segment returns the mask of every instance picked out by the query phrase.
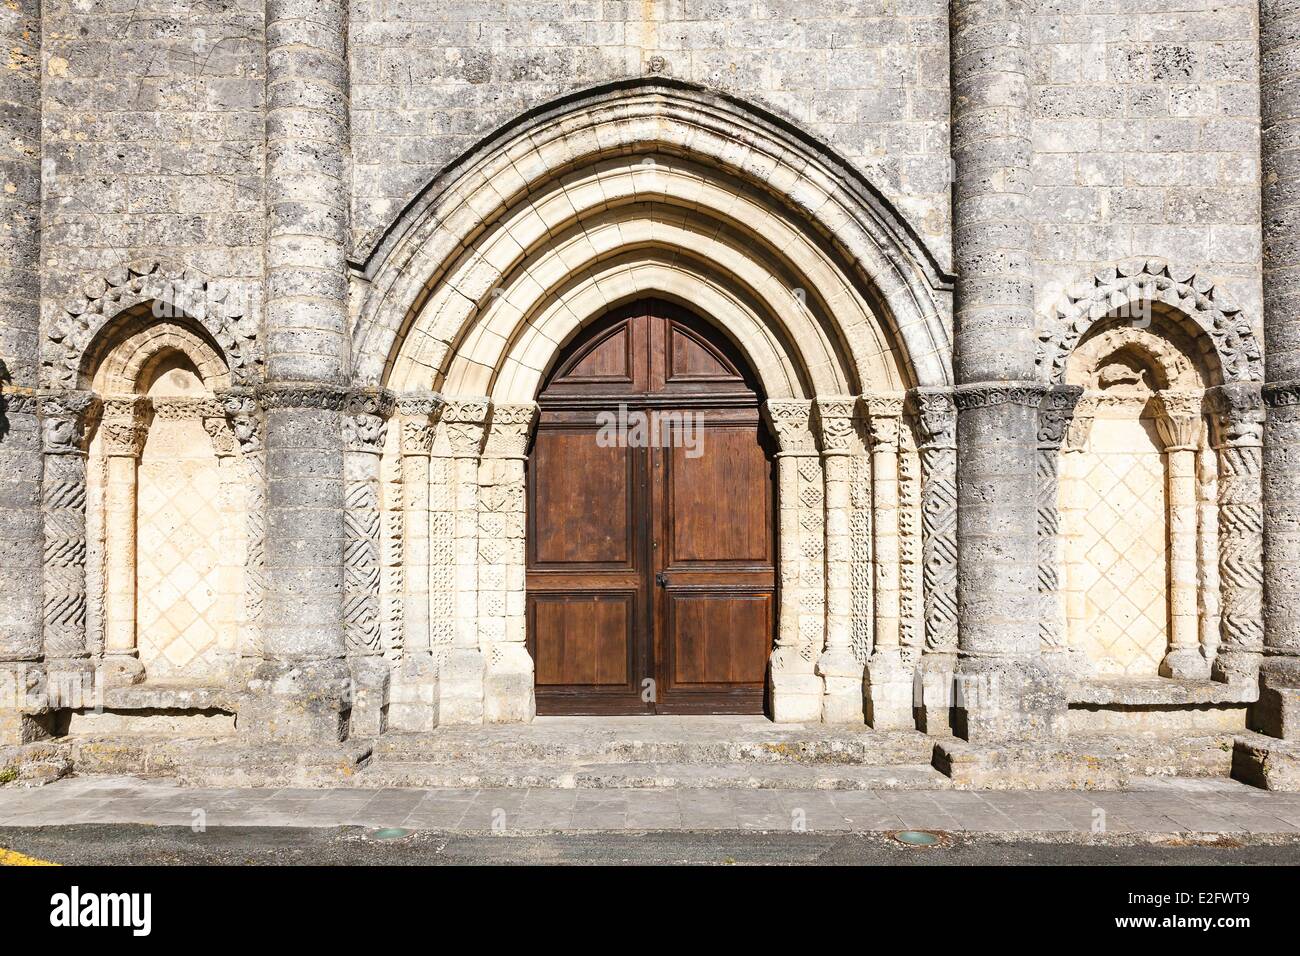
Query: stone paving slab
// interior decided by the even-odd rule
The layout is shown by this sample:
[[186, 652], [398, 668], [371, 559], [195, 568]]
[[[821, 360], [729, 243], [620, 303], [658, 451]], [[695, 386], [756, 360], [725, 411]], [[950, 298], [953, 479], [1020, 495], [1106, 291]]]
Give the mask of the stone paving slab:
[[0, 788], [0, 826], [33, 827], [104, 823], [158, 825], [322, 827], [350, 826], [448, 830], [469, 832], [655, 830], [793, 830], [859, 832], [907, 829], [1000, 833], [1300, 834], [1300, 794], [1269, 793], [1229, 781], [1162, 781], [1133, 791], [1063, 791], [1035, 792], [630, 789], [625, 790], [487, 789], [461, 788], [420, 789], [186, 788], [169, 781], [125, 778], [70, 778], [36, 789]]

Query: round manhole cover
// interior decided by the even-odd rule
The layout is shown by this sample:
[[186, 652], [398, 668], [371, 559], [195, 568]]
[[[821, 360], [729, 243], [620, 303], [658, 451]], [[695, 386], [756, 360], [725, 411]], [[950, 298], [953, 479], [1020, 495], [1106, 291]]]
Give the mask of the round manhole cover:
[[893, 836], [899, 842], [908, 846], [919, 847], [929, 847], [938, 845], [943, 841], [939, 834], [926, 831], [912, 831], [908, 830], [895, 832]]

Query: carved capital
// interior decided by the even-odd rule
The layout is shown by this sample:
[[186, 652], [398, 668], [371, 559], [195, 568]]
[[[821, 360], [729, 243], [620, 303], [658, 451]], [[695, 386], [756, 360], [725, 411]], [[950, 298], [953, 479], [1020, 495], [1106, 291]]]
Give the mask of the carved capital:
[[905, 399], [904, 394], [886, 393], [870, 393], [863, 396], [862, 401], [867, 414], [867, 425], [872, 451], [897, 451], [900, 438], [900, 429]]
[[782, 454], [815, 455], [817, 451], [816, 441], [811, 427], [812, 402], [793, 399], [768, 400], [764, 405], [764, 414], [771, 430], [776, 437]]
[[242, 453], [248, 455], [261, 450], [263, 439], [262, 435], [263, 423], [262, 411], [255, 392], [252, 388], [232, 388], [218, 391], [217, 398], [229, 423], [234, 437]]
[[329, 384], [288, 382], [257, 386], [256, 393], [259, 404], [267, 411], [279, 409], [310, 409], [328, 411], [344, 411], [353, 393], [347, 388]]
[[1205, 395], [1215, 421], [1215, 447], [1260, 447], [1263, 443], [1263, 426], [1265, 413], [1260, 385], [1255, 383], [1231, 383], [1207, 389]]
[[44, 454], [55, 455], [84, 454], [87, 425], [97, 410], [97, 398], [93, 392], [86, 390], [42, 393], [40, 400], [42, 450]]
[[1267, 408], [1283, 408], [1300, 406], [1300, 380], [1293, 380], [1266, 384], [1262, 389], [1262, 398]]
[[454, 457], [477, 457], [482, 453], [488, 415], [491, 408], [491, 401], [486, 398], [452, 399], [443, 410], [442, 419]]
[[[39, 395], [34, 391], [27, 388], [8, 386], [0, 380], [0, 414], [11, 415], [37, 415], [39, 410]], [[0, 363], [0, 372], [3, 372], [3, 363]]]
[[344, 447], [347, 451], [378, 455], [382, 453], [387, 433], [388, 421], [395, 404], [392, 393], [384, 389], [362, 389], [352, 392], [348, 399], [342, 424]]
[[494, 404], [491, 411], [491, 421], [484, 454], [489, 457], [508, 458], [521, 458], [525, 456], [533, 425], [537, 418], [538, 406], [536, 403]]
[[909, 398], [914, 409], [918, 428], [919, 447], [923, 450], [956, 448], [956, 408], [952, 388], [940, 387], [916, 387], [909, 392]]
[[396, 406], [399, 414], [401, 431], [400, 442], [402, 455], [427, 456], [432, 452], [436, 424], [445, 409], [446, 402], [440, 394], [430, 391], [418, 391], [400, 394], [396, 398]]
[[1152, 402], [1157, 415], [1155, 423], [1166, 452], [1179, 451], [1195, 451], [1199, 445], [1202, 405], [1201, 392], [1166, 390], [1157, 393]]
[[953, 394], [959, 411], [1008, 405], [1016, 405], [1038, 409], [1041, 405], [1043, 396], [1047, 386], [1038, 382], [981, 382], [958, 386]]
[[1068, 452], [1081, 452], [1085, 450], [1096, 415], [1098, 404], [1098, 396], [1094, 393], [1085, 393], [1077, 402], [1070, 420], [1067, 424], [1064, 440], [1064, 450]]
[[1044, 394], [1039, 408], [1038, 445], [1041, 450], [1058, 450], [1061, 446], [1083, 393], [1082, 386], [1058, 385], [1050, 387]]
[[860, 442], [856, 425], [857, 413], [857, 400], [851, 396], [818, 398], [813, 401], [812, 418], [823, 454], [850, 454], [860, 450]]
[[103, 451], [106, 456], [140, 458], [153, 417], [153, 405], [146, 396], [108, 397], [103, 400], [100, 430]]

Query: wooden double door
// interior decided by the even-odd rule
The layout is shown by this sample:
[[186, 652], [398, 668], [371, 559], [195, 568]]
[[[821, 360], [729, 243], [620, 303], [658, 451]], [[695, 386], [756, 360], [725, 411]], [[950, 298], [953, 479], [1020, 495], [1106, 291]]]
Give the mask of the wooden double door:
[[687, 311], [659, 301], [641, 301], [611, 314], [588, 329], [567, 349], [539, 396], [539, 421], [528, 465], [527, 611], [529, 648], [535, 662], [537, 710], [540, 714], [760, 713], [764, 710], [766, 669], [775, 629], [775, 544], [774, 457], [760, 417], [758, 387], [740, 355], [715, 330]]

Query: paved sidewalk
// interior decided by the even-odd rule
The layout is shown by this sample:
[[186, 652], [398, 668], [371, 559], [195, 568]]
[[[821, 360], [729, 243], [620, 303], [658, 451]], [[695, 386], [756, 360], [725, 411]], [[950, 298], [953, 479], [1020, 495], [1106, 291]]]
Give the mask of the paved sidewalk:
[[1224, 780], [1162, 779], [1143, 784], [1141, 789], [1121, 792], [999, 792], [909, 791], [497, 789], [493, 790], [347, 789], [192, 789], [164, 781], [113, 777], [68, 778], [38, 789], [0, 788], [0, 827], [24, 827], [96, 824], [226, 827], [244, 826], [314, 828], [350, 826], [477, 832], [696, 830], [800, 830], [812, 832], [864, 832], [908, 829], [965, 832], [1085, 834], [1300, 834], [1300, 794], [1269, 793]]

